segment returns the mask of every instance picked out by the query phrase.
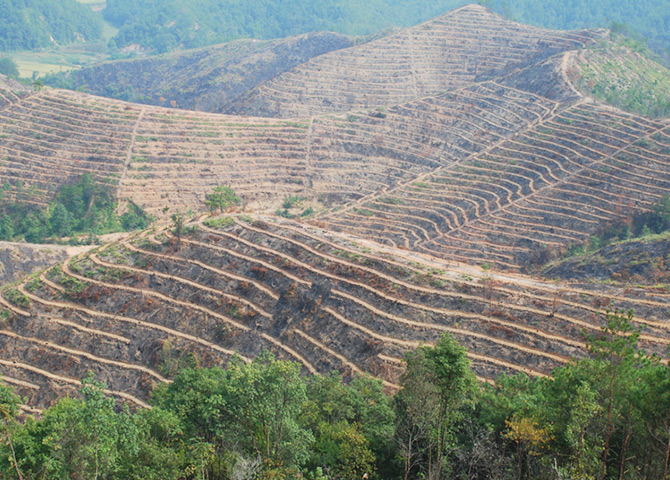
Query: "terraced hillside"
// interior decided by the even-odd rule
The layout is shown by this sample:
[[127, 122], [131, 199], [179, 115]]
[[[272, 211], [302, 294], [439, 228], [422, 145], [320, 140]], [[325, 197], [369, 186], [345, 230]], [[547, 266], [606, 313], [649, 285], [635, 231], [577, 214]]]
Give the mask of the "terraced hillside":
[[580, 242], [604, 224], [649, 208], [670, 190], [670, 126], [667, 121], [656, 121], [630, 115], [588, 101], [582, 100], [559, 112], [553, 111], [515, 135], [449, 165], [443, 166], [392, 189], [388, 189], [340, 210], [321, 217], [325, 224], [337, 229], [354, 229], [360, 235], [458, 261], [492, 262], [501, 267], [515, 269], [548, 259], [567, 245]]
[[132, 144], [134, 126], [139, 115], [139, 109], [124, 105], [97, 101], [94, 97], [76, 96], [77, 102], [71, 101], [69, 108], [64, 108], [57, 92], [17, 95], [10, 90], [0, 90], [0, 181], [6, 186], [2, 189], [7, 197], [25, 202], [43, 205], [52, 197], [58, 187], [72, 178], [87, 173], [93, 174], [99, 182], [114, 186], [118, 184], [124, 170], [127, 154]]
[[205, 194], [218, 184], [229, 184], [253, 207], [276, 208], [287, 195], [299, 195], [331, 209], [321, 212], [318, 224], [355, 233], [363, 237], [457, 261], [494, 262], [498, 267], [519, 270], [559, 254], [566, 245], [583, 241], [607, 223], [650, 208], [669, 189], [670, 126], [666, 120], [652, 120], [614, 110], [583, 97], [564, 103], [506, 85], [519, 83], [512, 76], [500, 82], [488, 81], [387, 109], [358, 111], [294, 120], [241, 118], [129, 105], [72, 92], [47, 90], [7, 104], [0, 113], [2, 178], [11, 185], [8, 194], [42, 202], [59, 183], [84, 172], [94, 172], [99, 180], [117, 186], [119, 199], [131, 199], [157, 215], [166, 206], [175, 209], [202, 208]]
[[321, 55], [259, 87], [226, 109], [224, 113], [246, 114], [277, 117], [300, 117], [363, 108], [372, 108], [409, 102], [416, 98], [458, 88], [473, 82], [495, 78], [523, 67], [534, 64], [558, 52], [577, 49], [590, 45], [600, 34], [589, 31], [566, 32], [545, 30], [508, 21], [479, 5], [468, 5], [423, 24], [366, 44]]
[[[11, 87], [0, 90], [0, 172], [7, 197], [44, 204], [56, 186], [88, 171], [115, 189], [120, 200], [130, 199], [156, 215], [201, 208], [212, 187], [229, 184], [243, 199], [247, 215], [195, 223], [180, 241], [163, 228], [108, 245], [2, 290], [0, 301], [5, 311], [0, 318], [0, 373], [26, 396], [29, 408], [42, 408], [55, 398], [74, 391], [88, 368], [109, 384], [111, 393], [142, 406], [156, 383], [167, 381], [179, 365], [224, 363], [235, 352], [249, 359], [266, 347], [303, 364], [306, 372], [367, 371], [384, 378], [388, 389], [396, 388], [404, 352], [449, 331], [467, 348], [480, 379], [493, 381], [499, 373], [521, 371], [538, 376], [584, 352], [585, 335], [597, 333], [607, 308], [634, 309], [644, 348], [664, 356], [670, 339], [670, 295], [662, 288], [549, 280], [522, 275], [613, 224], [650, 210], [670, 189], [670, 122], [624, 112], [583, 95], [574, 85], [587, 54], [564, 50], [588, 45], [595, 33], [545, 32], [504, 21], [478, 6], [470, 6], [400, 34], [314, 59], [267, 83], [254, 96], [289, 77], [297, 95], [276, 89], [271, 97], [249, 97], [244, 111], [304, 117], [282, 118], [222, 115], [131, 104], [63, 90], [13, 93]], [[303, 198], [303, 222], [268, 217], [288, 196]], [[423, 38], [421, 69], [413, 70], [402, 52], [401, 44]], [[477, 63], [476, 70], [459, 60], [445, 68], [431, 59], [458, 59], [457, 52]], [[323, 78], [310, 73], [314, 86], [295, 79], [312, 68], [322, 68]], [[423, 83], [412, 83], [433, 66], [440, 70]], [[380, 81], [360, 85], [369, 73]], [[397, 81], [397, 90], [379, 84]], [[333, 103], [322, 102], [326, 89]]]
[[403, 352], [434, 341], [441, 332], [450, 332], [467, 348], [475, 369], [482, 380], [494, 380], [500, 373], [520, 371], [539, 376], [583, 353], [584, 333], [596, 333], [603, 321], [599, 313], [612, 306], [635, 309], [643, 347], [662, 355], [670, 342], [670, 328], [665, 319], [670, 312], [670, 296], [643, 289], [618, 290], [590, 284], [547, 283], [525, 277], [490, 274], [477, 269], [452, 269], [421, 256], [386, 250], [297, 223], [263, 218], [235, 217], [214, 222], [214, 228], [198, 223], [196, 232], [183, 237], [179, 245], [171, 232], [145, 233], [69, 261], [3, 291], [0, 302], [11, 315], [2, 323], [0, 373], [35, 407], [45, 407], [50, 400], [75, 390], [79, 380], [89, 368], [108, 384], [111, 393], [142, 407], [155, 383], [169, 381], [171, 366], [195, 357], [201, 366], [223, 363], [235, 352], [249, 359], [265, 348], [302, 363], [306, 372], [325, 372], [336, 369], [347, 374], [368, 370], [384, 379], [388, 389], [394, 389], [402, 366]]

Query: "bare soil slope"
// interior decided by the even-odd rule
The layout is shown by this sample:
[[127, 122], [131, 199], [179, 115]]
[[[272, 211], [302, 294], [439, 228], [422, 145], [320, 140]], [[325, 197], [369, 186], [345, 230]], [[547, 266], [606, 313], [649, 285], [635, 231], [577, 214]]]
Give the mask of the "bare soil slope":
[[321, 55], [261, 86], [227, 108], [223, 112], [278, 117], [300, 117], [361, 108], [373, 108], [404, 103], [420, 97], [450, 90], [475, 82], [494, 78], [535, 63], [557, 53], [587, 46], [600, 35], [589, 31], [564, 32], [541, 29], [508, 21], [480, 5], [467, 5], [428, 22], [366, 44]]

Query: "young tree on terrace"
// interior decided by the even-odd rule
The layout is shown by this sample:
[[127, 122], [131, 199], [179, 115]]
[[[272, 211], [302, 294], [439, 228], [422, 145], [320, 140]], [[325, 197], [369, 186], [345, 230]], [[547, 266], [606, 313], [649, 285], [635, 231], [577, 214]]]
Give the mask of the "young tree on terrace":
[[222, 213], [231, 206], [241, 204], [241, 199], [235, 193], [233, 189], [229, 186], [219, 185], [213, 189], [212, 193], [207, 194], [205, 203], [212, 213], [218, 209]]
[[181, 238], [184, 230], [184, 226], [186, 221], [186, 218], [184, 214], [180, 212], [178, 212], [171, 215], [172, 224], [174, 229], [174, 233], [176, 238], [176, 244], [175, 246], [176, 250], [179, 250], [181, 245]]
[[404, 465], [404, 476], [405, 480], [423, 475], [430, 480], [441, 479], [446, 466], [446, 458], [455, 428], [461, 419], [464, 408], [473, 404], [479, 387], [470, 366], [466, 351], [452, 336], [445, 334], [440, 339], [436, 346], [420, 348], [407, 356], [407, 368], [402, 378], [402, 388], [395, 398], [397, 420], [396, 439]]

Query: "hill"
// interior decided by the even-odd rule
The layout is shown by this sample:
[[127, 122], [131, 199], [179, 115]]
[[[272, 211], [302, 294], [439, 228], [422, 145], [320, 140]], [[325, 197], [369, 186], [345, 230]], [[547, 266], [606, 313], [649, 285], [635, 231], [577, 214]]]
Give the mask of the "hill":
[[598, 36], [595, 32], [565, 32], [544, 30], [508, 21], [481, 6], [468, 5], [423, 24], [354, 48], [336, 51], [316, 58], [254, 89], [247, 95], [224, 110], [225, 113], [282, 117], [302, 117], [322, 113], [363, 108], [374, 108], [402, 103], [421, 97], [455, 89], [473, 82], [479, 82], [502, 76], [520, 68], [531, 65], [559, 52], [587, 46]]
[[101, 95], [130, 100], [141, 98], [143, 103], [164, 104], [171, 98], [180, 107], [215, 112], [260, 116], [302, 117], [325, 112], [392, 105], [449, 90], [468, 83], [497, 77], [521, 67], [531, 65], [558, 52], [586, 46], [601, 36], [592, 32], [560, 32], [543, 30], [507, 21], [483, 7], [470, 4], [421, 25], [353, 46], [353, 41], [329, 34], [317, 34], [270, 42], [239, 41], [211, 48], [158, 57], [108, 63], [71, 73], [64, 83]]
[[178, 108], [207, 111], [218, 111], [252, 88], [314, 57], [333, 50], [352, 46], [354, 41], [344, 36], [328, 33], [316, 33], [280, 40], [243, 40], [196, 50], [192, 50], [161, 56], [105, 63], [71, 72], [56, 80], [55, 84], [63, 84], [73, 88], [83, 88], [92, 94], [129, 101], [164, 106], [174, 105]]
[[98, 15], [94, 14], [88, 7], [79, 3], [75, 0], [9, 0], [0, 4], [0, 50], [4, 51], [24, 49], [32, 49], [76, 42], [97, 41], [102, 37], [102, 22]]
[[20, 387], [29, 405], [41, 407], [77, 388], [84, 373], [91, 368], [117, 396], [143, 407], [154, 384], [169, 381], [173, 366], [196, 359], [202, 366], [223, 363], [236, 351], [249, 360], [265, 347], [301, 363], [308, 372], [372, 372], [385, 380], [387, 389], [397, 389], [402, 354], [422, 343], [432, 344], [441, 332], [451, 332], [467, 349], [481, 380], [494, 380], [500, 373], [521, 371], [538, 377], [584, 353], [585, 334], [600, 332], [606, 309], [633, 309], [644, 349], [666, 356], [670, 296], [664, 289], [551, 280], [526, 275], [601, 231], [603, 226], [650, 213], [670, 190], [670, 122], [623, 111], [582, 94], [571, 81], [580, 76], [580, 62], [604, 32], [551, 32], [508, 22], [480, 6], [468, 6], [422, 25], [383, 38], [317, 56], [272, 78], [232, 105], [246, 115], [234, 116], [132, 104], [65, 90], [15, 91], [9, 86], [0, 87], [0, 172], [7, 198], [46, 205], [59, 186], [90, 172], [115, 191], [116, 199], [132, 201], [165, 220], [172, 213], [203, 209], [206, 196], [217, 185], [229, 185], [244, 201], [241, 214], [150, 231], [106, 246], [3, 289], [0, 300], [4, 307], [0, 372]]

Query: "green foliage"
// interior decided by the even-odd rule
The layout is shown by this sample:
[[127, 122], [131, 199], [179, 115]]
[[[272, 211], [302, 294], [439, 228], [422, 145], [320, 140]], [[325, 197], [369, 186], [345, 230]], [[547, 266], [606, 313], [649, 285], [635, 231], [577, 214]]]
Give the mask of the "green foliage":
[[356, 376], [347, 384], [337, 375], [301, 377], [299, 364], [278, 360], [266, 351], [249, 364], [234, 356], [226, 368], [187, 368], [154, 391], [151, 409], [131, 413], [104, 395], [104, 387], [89, 374], [83, 381], [79, 399], [65, 398], [46, 410], [39, 421], [30, 417], [22, 424], [16, 421], [20, 399], [0, 382], [0, 478], [197, 480], [272, 479], [344, 480], [359, 479], [367, 472], [370, 479], [430, 478], [523, 480], [668, 478], [669, 469], [667, 453], [670, 446], [670, 369], [657, 358], [647, 356], [638, 348], [632, 313], [615, 312], [604, 315], [602, 330], [588, 339], [588, 356], [557, 368], [549, 378], [530, 378], [524, 374], [500, 377], [494, 386], [478, 387], [463, 348], [446, 335], [433, 347], [420, 348], [407, 356], [407, 370], [401, 380], [401, 389], [392, 399], [383, 392], [381, 382], [368, 376]]
[[76, 182], [62, 186], [49, 206], [41, 209], [29, 203], [4, 200], [0, 202], [0, 240], [14, 240], [22, 237], [29, 242], [40, 243], [51, 237], [61, 238], [72, 235], [91, 234], [98, 234], [147, 228], [152, 219], [138, 206], [130, 201], [127, 211], [119, 217], [115, 214], [117, 203], [110, 189], [95, 182], [94, 177], [89, 174], [84, 174]]
[[287, 209], [293, 208], [295, 206], [299, 206], [304, 199], [301, 196], [297, 195], [288, 195], [284, 200], [282, 206], [282, 208]]
[[90, 8], [73, 0], [1, 0], [0, 5], [0, 51], [24, 49], [33, 49], [52, 46], [54, 42], [61, 44], [71, 43], [84, 39], [88, 41], [100, 40], [102, 33], [102, 21]]
[[235, 223], [232, 217], [223, 216], [223, 217], [214, 218], [206, 219], [203, 223], [207, 226], [211, 228], [219, 228], [229, 226]]
[[670, 195], [664, 194], [659, 202], [653, 204], [650, 211], [637, 214], [628, 219], [602, 225], [597, 233], [589, 238], [588, 243], [584, 244], [574, 244], [568, 247], [565, 257], [593, 253], [613, 243], [655, 235], [670, 231]]
[[216, 458], [228, 457], [230, 461], [225, 463], [210, 462], [207, 468], [212, 478], [220, 478], [237, 464], [248, 459], [260, 458], [265, 468], [280, 465], [287, 469], [295, 468], [305, 460], [308, 446], [312, 439], [312, 434], [297, 422], [301, 409], [307, 398], [305, 382], [299, 377], [300, 368], [297, 364], [277, 360], [270, 354], [266, 352], [260, 355], [249, 365], [237, 358], [233, 359], [226, 370], [217, 368], [196, 370], [188, 369], [176, 376], [173, 383], [156, 391], [153, 402], [157, 407], [174, 412], [183, 424], [186, 435], [193, 440], [210, 446]]
[[124, 458], [135, 456], [138, 448], [139, 433], [127, 408], [118, 413], [114, 409], [114, 400], [104, 395], [103, 390], [105, 385], [97, 382], [90, 374], [82, 382], [81, 392], [82, 399], [64, 399], [44, 413], [43, 417], [39, 422], [29, 418], [25, 425], [15, 436], [15, 446], [19, 467], [27, 478], [59, 479], [64, 478], [111, 478], [118, 470]]
[[20, 398], [13, 394], [13, 390], [2, 382], [0, 376], [0, 418], [3, 422], [7, 422], [15, 418], [18, 412], [18, 405], [20, 401]]
[[453, 442], [455, 430], [465, 411], [472, 406], [477, 390], [477, 383], [467, 358], [467, 352], [450, 335], [444, 334], [436, 346], [420, 348], [407, 356], [407, 367], [402, 379], [402, 388], [395, 398], [397, 419], [396, 436], [404, 466], [404, 478], [415, 478], [422, 476], [429, 478], [441, 478], [446, 468], [446, 455], [449, 444]]
[[30, 301], [27, 296], [20, 292], [17, 288], [13, 287], [7, 287], [3, 292], [4, 297], [8, 300], [13, 304], [25, 308], [30, 308]]
[[19, 76], [18, 68], [15, 62], [11, 58], [7, 57], [0, 57], [0, 73], [9, 77], [16, 78]]
[[[180, 48], [193, 48], [239, 38], [279, 38], [312, 31], [332, 31], [353, 35], [371, 34], [393, 26], [411, 26], [466, 4], [467, 0], [411, 0], [400, 2], [393, 0], [370, 0], [366, 2], [327, 0], [298, 0], [229, 2], [224, 5], [216, 0], [202, 0], [196, 3], [185, 0], [168, 0], [161, 2], [134, 2], [130, 0], [109, 0], [103, 14], [106, 20], [121, 28], [110, 43], [119, 48], [135, 43], [151, 48], [160, 53]], [[613, 23], [617, 28], [646, 37], [656, 51], [670, 51], [670, 37], [668, 33], [669, 14], [665, 4], [658, 0], [643, 0], [636, 2], [622, 2], [618, 0], [582, 0], [566, 3], [559, 0], [523, 0], [512, 2], [505, 0], [486, 0], [483, 4], [499, 13], [516, 20], [549, 28], [563, 29], [605, 27]]]
[[613, 33], [610, 40], [601, 42], [599, 46], [592, 47], [581, 53], [579, 67], [581, 74], [572, 78], [582, 91], [612, 105], [631, 112], [653, 117], [666, 117], [670, 115], [670, 71], [655, 61], [645, 44], [630, 38]]
[[131, 201], [128, 204], [128, 210], [119, 217], [122, 229], [126, 231], [142, 230], [148, 228], [152, 221], [151, 217], [139, 206]]
[[393, 461], [394, 453], [393, 430], [395, 417], [390, 400], [383, 392], [381, 382], [368, 376], [357, 376], [347, 385], [343, 383], [341, 377], [336, 373], [322, 377], [318, 376], [312, 377], [308, 383], [308, 401], [303, 408], [300, 422], [313, 432], [315, 441], [306, 465], [307, 470], [316, 472], [319, 466], [333, 478], [361, 478], [363, 474], [375, 472], [388, 473]]
[[212, 213], [218, 209], [222, 214], [227, 209], [235, 205], [241, 204], [241, 200], [230, 186], [218, 185], [220, 186], [215, 187], [211, 193], [206, 195], [206, 205]]
[[613, 27], [616, 31], [629, 35], [646, 38], [649, 44], [655, 51], [668, 53], [670, 49], [670, 37], [668, 33], [668, 23], [670, 19], [670, 11], [662, 0], [639, 0], [632, 2], [617, 0], [579, 0], [567, 3], [560, 0], [517, 0], [513, 2], [506, 0], [491, 0], [486, 2], [488, 7], [514, 20], [553, 29], [574, 29], [604, 27]]

